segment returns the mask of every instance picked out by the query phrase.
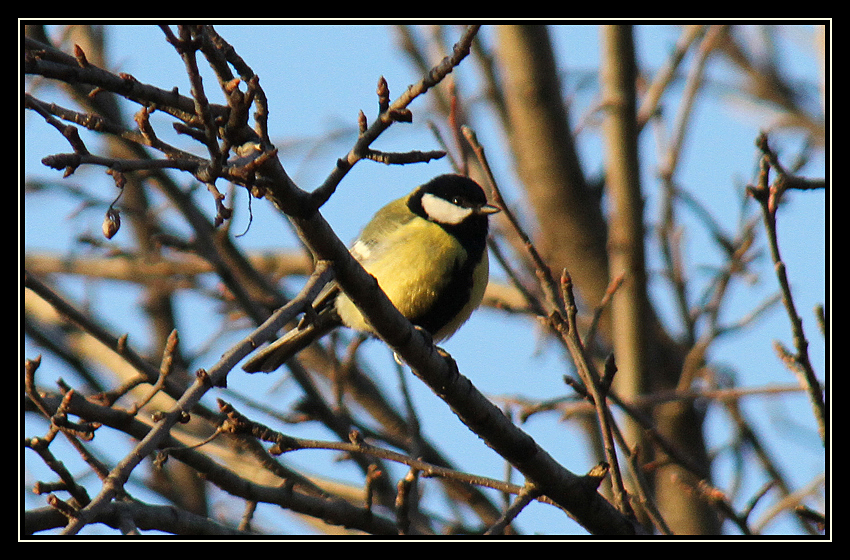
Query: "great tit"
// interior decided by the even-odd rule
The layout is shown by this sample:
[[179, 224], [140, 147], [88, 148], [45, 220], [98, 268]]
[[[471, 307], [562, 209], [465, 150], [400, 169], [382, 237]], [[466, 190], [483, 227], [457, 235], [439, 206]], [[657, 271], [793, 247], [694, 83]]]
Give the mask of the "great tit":
[[[446, 340], [466, 321], [481, 302], [488, 282], [489, 266], [486, 244], [489, 215], [500, 211], [497, 207], [488, 204], [483, 189], [473, 180], [457, 174], [440, 175], [420, 186], [408, 195], [389, 203], [377, 212], [351, 247], [350, 252], [376, 280], [397, 309], [412, 323], [428, 332], [435, 341]], [[371, 327], [350, 299], [332, 282], [316, 300], [312, 317], [251, 357], [242, 367], [247, 372], [271, 372], [318, 338], [341, 325], [363, 332], [372, 333]]]

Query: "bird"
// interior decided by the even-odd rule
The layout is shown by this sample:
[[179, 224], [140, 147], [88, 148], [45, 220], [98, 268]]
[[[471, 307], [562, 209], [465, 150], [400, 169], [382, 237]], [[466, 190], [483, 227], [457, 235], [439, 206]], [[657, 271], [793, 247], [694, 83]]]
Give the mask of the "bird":
[[[436, 342], [449, 339], [481, 303], [489, 277], [487, 243], [489, 216], [501, 210], [488, 202], [484, 190], [474, 180], [459, 174], [442, 174], [419, 186], [407, 195], [391, 202], [379, 210], [367, 224], [350, 248], [350, 253], [371, 274], [396, 308], [412, 323], [426, 332]], [[243, 364], [242, 369], [249, 373], [274, 371], [298, 352], [339, 326], [374, 335], [372, 327], [345, 293], [332, 281], [315, 300], [312, 311], [298, 325], [271, 344], [259, 350]]]

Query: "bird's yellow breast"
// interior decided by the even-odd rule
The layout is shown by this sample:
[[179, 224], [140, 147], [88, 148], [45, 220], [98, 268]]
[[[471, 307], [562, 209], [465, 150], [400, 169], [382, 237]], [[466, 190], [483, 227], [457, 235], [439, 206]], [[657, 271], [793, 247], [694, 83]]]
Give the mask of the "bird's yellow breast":
[[[372, 246], [361, 262], [365, 269], [376, 278], [381, 288], [401, 313], [410, 319], [424, 315], [434, 303], [451, 280], [453, 275], [465, 262], [467, 254], [460, 243], [452, 236], [445, 233], [440, 226], [426, 220], [417, 218], [387, 234], [378, 245]], [[488, 274], [487, 254], [485, 249], [482, 261], [476, 269], [474, 286], [468, 303], [455, 319], [436, 333], [431, 333], [436, 340], [447, 338], [465, 321], [482, 300]], [[337, 300], [337, 311], [344, 324], [356, 330], [373, 331], [348, 297], [342, 294]]]

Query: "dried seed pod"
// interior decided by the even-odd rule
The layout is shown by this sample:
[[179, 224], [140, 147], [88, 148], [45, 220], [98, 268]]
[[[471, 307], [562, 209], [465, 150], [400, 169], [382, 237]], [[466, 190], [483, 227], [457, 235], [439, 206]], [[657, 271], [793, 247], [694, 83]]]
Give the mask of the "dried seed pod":
[[102, 230], [104, 235], [107, 239], [111, 239], [116, 234], [120, 228], [121, 223], [119, 211], [111, 206], [105, 216], [102, 226]]

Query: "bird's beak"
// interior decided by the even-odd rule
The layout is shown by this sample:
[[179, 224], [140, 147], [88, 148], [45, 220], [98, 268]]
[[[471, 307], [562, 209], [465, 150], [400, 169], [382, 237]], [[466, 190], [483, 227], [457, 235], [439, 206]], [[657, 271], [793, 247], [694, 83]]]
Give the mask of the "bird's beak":
[[498, 207], [492, 205], [486, 204], [476, 209], [476, 213], [483, 215], [488, 215], [497, 213], [501, 211]]

